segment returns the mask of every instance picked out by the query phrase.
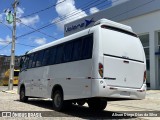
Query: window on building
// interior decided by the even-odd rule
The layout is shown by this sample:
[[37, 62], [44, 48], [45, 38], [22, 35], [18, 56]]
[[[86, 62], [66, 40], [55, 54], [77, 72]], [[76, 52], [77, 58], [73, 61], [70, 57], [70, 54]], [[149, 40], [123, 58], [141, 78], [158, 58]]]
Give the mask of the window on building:
[[140, 35], [139, 37], [142, 43], [145, 53], [146, 59], [147, 69], [146, 73], [147, 71], [147, 86], [150, 87], [150, 64], [149, 51], [149, 34], [144, 34], [146, 35]]

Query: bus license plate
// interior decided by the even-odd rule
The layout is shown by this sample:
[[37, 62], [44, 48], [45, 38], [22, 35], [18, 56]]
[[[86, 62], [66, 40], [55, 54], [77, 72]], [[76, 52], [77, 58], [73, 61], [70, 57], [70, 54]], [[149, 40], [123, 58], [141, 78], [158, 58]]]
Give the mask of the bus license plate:
[[124, 91], [123, 90], [120, 94], [120, 95], [125, 96], [130, 96], [130, 92]]

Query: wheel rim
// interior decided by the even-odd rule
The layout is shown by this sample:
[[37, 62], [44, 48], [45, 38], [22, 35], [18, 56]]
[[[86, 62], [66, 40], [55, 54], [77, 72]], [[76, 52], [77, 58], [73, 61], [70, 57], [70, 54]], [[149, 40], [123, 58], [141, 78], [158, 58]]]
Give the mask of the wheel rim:
[[56, 94], [54, 99], [54, 103], [57, 108], [60, 107], [62, 98], [61, 97], [59, 94]]

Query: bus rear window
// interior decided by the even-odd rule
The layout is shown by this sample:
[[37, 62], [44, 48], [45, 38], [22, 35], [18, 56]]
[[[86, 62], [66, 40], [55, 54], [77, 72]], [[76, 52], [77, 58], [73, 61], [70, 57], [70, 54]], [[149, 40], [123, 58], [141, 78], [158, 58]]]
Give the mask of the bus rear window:
[[103, 28], [115, 31], [119, 32], [130, 35], [135, 37], [139, 37], [134, 33], [130, 32], [122, 29], [110, 26], [105, 25], [101, 25], [101, 28]]

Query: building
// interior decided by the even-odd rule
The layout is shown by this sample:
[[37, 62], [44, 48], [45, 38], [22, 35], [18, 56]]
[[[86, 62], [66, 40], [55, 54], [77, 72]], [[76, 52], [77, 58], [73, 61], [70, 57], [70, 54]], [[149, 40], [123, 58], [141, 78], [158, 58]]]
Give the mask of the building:
[[94, 25], [94, 22], [102, 18], [105, 18], [131, 26], [133, 29], [133, 31], [137, 33], [143, 45], [145, 52], [146, 56], [147, 70], [147, 84], [150, 89], [160, 89], [160, 0], [128, 0], [128, 1], [118, 5], [114, 6], [81, 19], [72, 22], [65, 25], [64, 30], [64, 35], [66, 36], [74, 33]]

